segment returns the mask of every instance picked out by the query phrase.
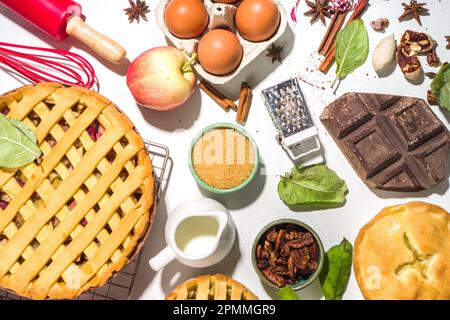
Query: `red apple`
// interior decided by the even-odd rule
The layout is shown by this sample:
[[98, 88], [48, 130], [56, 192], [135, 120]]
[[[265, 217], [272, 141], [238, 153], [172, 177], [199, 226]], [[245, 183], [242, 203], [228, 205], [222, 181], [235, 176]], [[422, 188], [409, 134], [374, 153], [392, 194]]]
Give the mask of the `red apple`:
[[188, 100], [193, 92], [196, 81], [196, 77], [190, 64], [180, 50], [172, 47], [155, 47], [143, 53], [134, 60], [130, 65], [127, 71], [127, 84], [137, 103], [145, 107], [162, 111], [166, 111], [178, 107]]

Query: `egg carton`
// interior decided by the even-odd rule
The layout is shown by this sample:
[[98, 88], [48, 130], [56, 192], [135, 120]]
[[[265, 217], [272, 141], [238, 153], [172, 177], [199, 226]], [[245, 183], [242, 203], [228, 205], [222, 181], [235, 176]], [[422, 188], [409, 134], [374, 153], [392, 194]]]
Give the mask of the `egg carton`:
[[156, 17], [158, 25], [165, 35], [174, 46], [187, 52], [192, 52], [196, 51], [200, 39], [205, 33], [215, 28], [226, 27], [231, 31], [235, 32], [243, 48], [243, 58], [238, 68], [230, 74], [219, 76], [208, 73], [199, 63], [194, 64], [194, 68], [200, 77], [214, 84], [224, 84], [230, 81], [236, 76], [253, 60], [263, 52], [273, 43], [282, 36], [286, 29], [287, 25], [287, 18], [286, 13], [282, 5], [276, 0], [280, 14], [280, 23], [277, 32], [268, 40], [260, 42], [251, 42], [244, 39], [236, 30], [234, 23], [234, 16], [237, 6], [228, 4], [219, 3], [215, 3], [210, 0], [203, 0], [210, 18], [209, 25], [202, 35], [193, 39], [181, 39], [173, 35], [168, 29], [165, 23], [164, 14], [165, 8], [170, 0], [161, 0], [156, 9]]

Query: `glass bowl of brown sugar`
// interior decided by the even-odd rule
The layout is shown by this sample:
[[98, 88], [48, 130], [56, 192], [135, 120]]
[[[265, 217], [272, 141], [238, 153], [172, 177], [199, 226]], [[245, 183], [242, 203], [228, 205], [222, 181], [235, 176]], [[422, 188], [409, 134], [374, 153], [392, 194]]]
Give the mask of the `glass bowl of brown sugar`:
[[194, 138], [189, 149], [188, 163], [192, 175], [200, 186], [204, 189], [213, 193], [222, 194], [230, 193], [241, 189], [247, 186], [253, 179], [256, 175], [260, 164], [258, 149], [256, 143], [246, 130], [239, 126], [229, 123], [216, 123], [205, 128], [198, 133]]

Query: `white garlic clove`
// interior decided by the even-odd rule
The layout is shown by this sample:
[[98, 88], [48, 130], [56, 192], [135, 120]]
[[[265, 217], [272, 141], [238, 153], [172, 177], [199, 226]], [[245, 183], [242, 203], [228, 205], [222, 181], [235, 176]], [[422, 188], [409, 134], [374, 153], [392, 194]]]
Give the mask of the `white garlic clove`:
[[374, 68], [377, 73], [382, 72], [388, 67], [392, 64], [395, 58], [396, 48], [396, 42], [393, 33], [379, 42], [374, 51], [372, 58], [372, 63]]

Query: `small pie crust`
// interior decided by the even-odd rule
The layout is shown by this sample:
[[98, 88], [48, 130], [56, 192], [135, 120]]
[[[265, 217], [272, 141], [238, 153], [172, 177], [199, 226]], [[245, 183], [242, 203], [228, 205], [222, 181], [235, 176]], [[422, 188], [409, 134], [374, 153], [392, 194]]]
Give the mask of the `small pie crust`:
[[214, 275], [203, 275], [187, 281], [178, 286], [173, 292], [166, 296], [166, 300], [258, 300], [258, 298], [248, 289], [240, 283], [227, 276], [220, 274]]
[[354, 265], [355, 275], [359, 286], [366, 300], [450, 300], [450, 214], [440, 207], [422, 202], [412, 202], [402, 205], [388, 207], [382, 210], [375, 218], [362, 228], [355, 242]]

